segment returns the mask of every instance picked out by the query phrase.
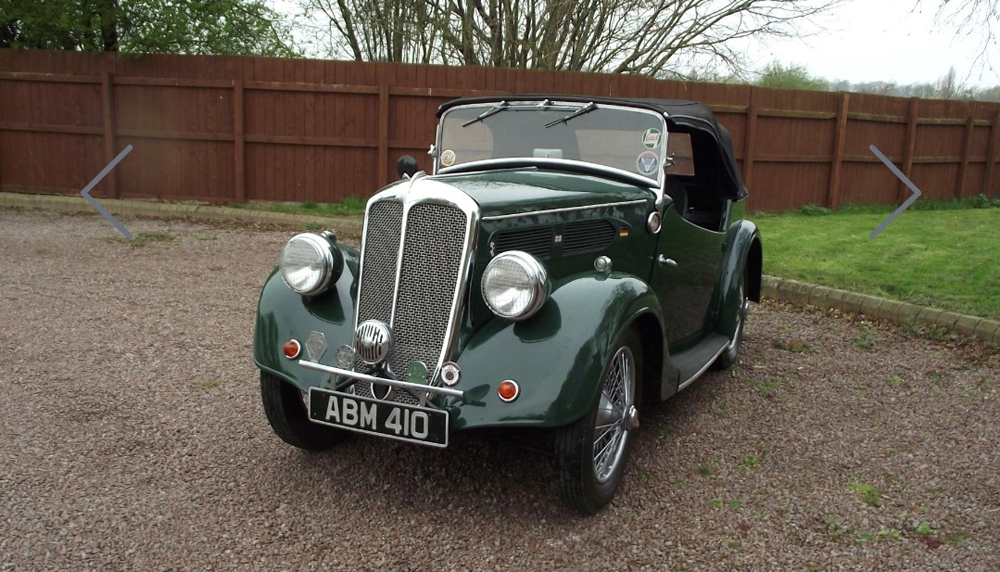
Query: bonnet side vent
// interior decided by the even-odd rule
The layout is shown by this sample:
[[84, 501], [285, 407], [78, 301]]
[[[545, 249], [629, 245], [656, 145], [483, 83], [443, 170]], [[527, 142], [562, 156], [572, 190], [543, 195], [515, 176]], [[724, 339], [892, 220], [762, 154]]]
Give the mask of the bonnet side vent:
[[615, 227], [607, 220], [591, 220], [586, 221], [570, 223], [565, 226], [563, 241], [563, 253], [568, 255], [602, 250], [610, 245], [614, 240], [616, 233]]
[[536, 228], [509, 230], [498, 232], [493, 238], [492, 251], [494, 255], [511, 250], [518, 250], [526, 252], [540, 259], [546, 259], [550, 257], [553, 240], [553, 227], [538, 227]]

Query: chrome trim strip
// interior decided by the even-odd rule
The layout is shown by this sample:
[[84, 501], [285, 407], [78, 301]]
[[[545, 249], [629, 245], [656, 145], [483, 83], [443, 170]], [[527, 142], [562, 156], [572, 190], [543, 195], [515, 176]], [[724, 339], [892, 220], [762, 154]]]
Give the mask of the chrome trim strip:
[[481, 219], [484, 221], [490, 221], [508, 219], [528, 216], [543, 215], [581, 210], [596, 209], [601, 208], [644, 204], [648, 201], [644, 199], [628, 201], [571, 207], [559, 208], [501, 215], [488, 216]]
[[532, 166], [544, 166], [549, 165], [554, 166], [573, 167], [584, 165], [589, 170], [627, 179], [635, 185], [660, 190], [660, 182], [625, 170], [590, 162], [568, 159], [546, 158], [516, 157], [514, 158], [495, 158], [472, 161], [449, 167], [445, 167], [438, 170], [437, 175], [459, 174], [483, 169], [502, 168], [507, 168], [519, 165]]
[[396, 388], [406, 389], [418, 392], [427, 392], [460, 398], [464, 398], [464, 391], [446, 387], [438, 387], [376, 377], [365, 374], [342, 369], [306, 360], [299, 360], [298, 364], [303, 367], [327, 373], [350, 378], [355, 380], [381, 384]]
[[715, 361], [722, 352], [727, 348], [728, 344], [725, 344], [717, 351], [711, 360], [710, 360], [690, 378], [679, 385], [677, 391], [680, 392], [700, 377]]

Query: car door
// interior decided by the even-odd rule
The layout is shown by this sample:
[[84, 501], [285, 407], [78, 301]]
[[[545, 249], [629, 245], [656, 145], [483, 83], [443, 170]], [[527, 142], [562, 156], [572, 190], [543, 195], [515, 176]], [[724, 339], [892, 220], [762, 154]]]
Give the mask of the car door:
[[666, 333], [671, 352], [683, 350], [700, 340], [709, 329], [711, 305], [719, 271], [725, 237], [724, 233], [709, 230], [684, 218], [678, 207], [683, 208], [677, 201], [666, 206], [651, 277], [651, 283], [661, 303], [664, 313]]

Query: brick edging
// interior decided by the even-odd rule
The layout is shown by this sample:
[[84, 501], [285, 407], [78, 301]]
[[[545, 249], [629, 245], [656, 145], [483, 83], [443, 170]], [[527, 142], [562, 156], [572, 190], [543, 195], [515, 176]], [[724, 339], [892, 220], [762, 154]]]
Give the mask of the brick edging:
[[[236, 221], [301, 227], [310, 223], [323, 225], [347, 236], [360, 236], [362, 229], [361, 219], [354, 217], [323, 217], [319, 216], [244, 209], [206, 205], [184, 204], [128, 199], [118, 199], [98, 198], [101, 205], [114, 215], [160, 218], [179, 218], [214, 221]], [[35, 208], [65, 212], [98, 213], [80, 196], [38, 195], [7, 192], [0, 192], [0, 207]]]
[[960, 335], [974, 337], [989, 343], [1000, 344], [1000, 321], [960, 314], [931, 307], [925, 307], [899, 301], [882, 298], [774, 276], [763, 276], [762, 295], [775, 300], [785, 301], [804, 306], [809, 305], [837, 309], [845, 312], [856, 313], [901, 324], [909, 320], [924, 325], [941, 327]]

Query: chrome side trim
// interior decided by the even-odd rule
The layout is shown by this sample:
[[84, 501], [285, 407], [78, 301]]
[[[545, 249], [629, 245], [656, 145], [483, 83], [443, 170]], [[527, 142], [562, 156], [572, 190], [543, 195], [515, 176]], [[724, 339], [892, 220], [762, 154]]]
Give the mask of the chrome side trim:
[[381, 378], [326, 365], [306, 360], [299, 360], [298, 364], [303, 367], [335, 375], [337, 375], [361, 381], [385, 385], [396, 388], [411, 390], [417, 392], [427, 392], [460, 398], [464, 398], [464, 391], [446, 387], [438, 387], [407, 382], [403, 381]]
[[441, 167], [436, 174], [441, 175], [453, 174], [481, 170], [494, 170], [498, 168], [507, 168], [522, 165], [527, 167], [534, 166], [550, 166], [583, 169], [625, 179], [637, 185], [659, 191], [662, 186], [661, 182], [624, 170], [589, 162], [567, 159], [536, 157], [519, 157], [515, 158], [495, 158], [472, 161], [449, 167]]
[[573, 211], [615, 207], [643, 204], [647, 202], [644, 198], [636, 200], [627, 201], [570, 207], [541, 210], [501, 215], [488, 216], [481, 219], [487, 221], [501, 220], [528, 216], [543, 215]]
[[700, 377], [716, 360], [723, 351], [727, 348], [728, 344], [721, 347], [708, 362], [687, 380], [680, 384], [677, 391], [680, 392]]

